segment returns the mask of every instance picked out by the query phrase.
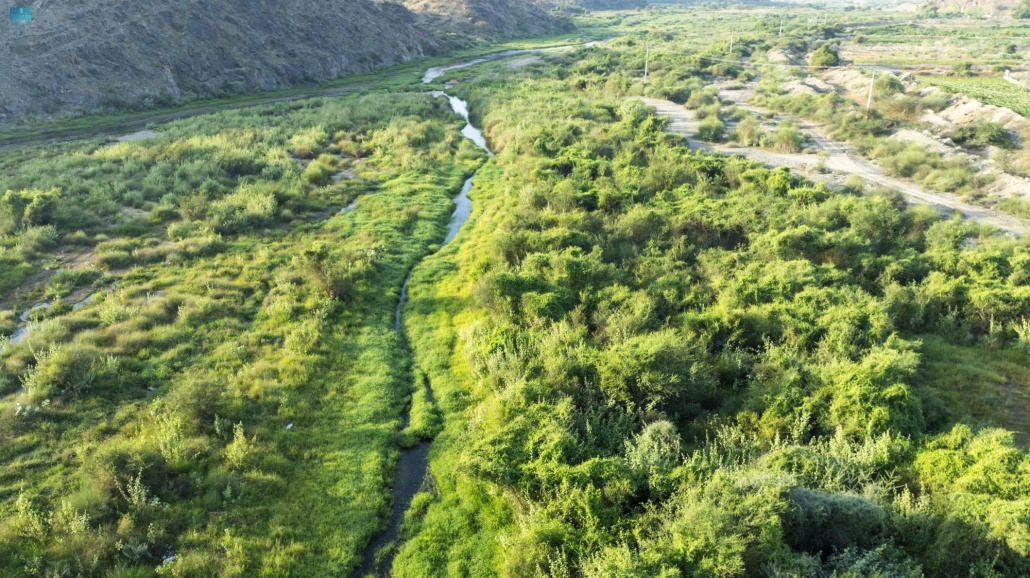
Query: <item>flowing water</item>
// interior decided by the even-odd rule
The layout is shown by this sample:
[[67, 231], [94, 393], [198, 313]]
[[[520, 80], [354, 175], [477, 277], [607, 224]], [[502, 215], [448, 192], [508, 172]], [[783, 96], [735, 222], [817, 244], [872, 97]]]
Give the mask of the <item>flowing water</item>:
[[441, 67], [436, 67], [428, 69], [423, 77], [423, 83], [430, 83], [450, 71], [462, 69], [489, 62], [520, 55], [545, 52], [568, 50], [574, 47], [570, 45], [564, 45], [555, 47], [540, 49], [532, 49], [512, 50], [485, 55], [470, 61]]
[[[35, 305], [21, 314], [19, 318], [22, 323], [12, 335], [9, 344], [11, 346], [16, 345], [25, 339], [29, 334], [33, 326], [30, 320], [31, 313], [37, 310], [51, 307], [54, 303], [44, 302]], [[74, 303], [72, 307], [73, 311], [77, 311], [94, 301], [99, 293], [94, 293], [89, 295], [79, 302]], [[104, 290], [112, 290], [118, 286], [116, 282]], [[0, 345], [0, 353], [4, 350]]]
[[[388, 574], [393, 555], [386, 555], [377, 565], [374, 553], [397, 540], [401, 522], [414, 496], [422, 486], [427, 476], [430, 442], [422, 441], [412, 448], [402, 449], [392, 487], [393, 505], [387, 529], [374, 539], [366, 550], [362, 564], [355, 576], [363, 577], [371, 573], [377, 576]], [[473, 185], [474, 176], [467, 179], [459, 193], [454, 199], [455, 209], [448, 225], [447, 234], [441, 246], [445, 245], [454, 240], [472, 214], [472, 204], [468, 195]], [[465, 118], [466, 124], [461, 133], [492, 156], [483, 133], [471, 123], [468, 110], [468, 103], [458, 98], [437, 91], [430, 93], [436, 97], [446, 97], [455, 113]], [[403, 283], [399, 300], [395, 312], [394, 327], [406, 355], [409, 350], [402, 328], [402, 309], [407, 300], [410, 271]], [[410, 421], [410, 407], [402, 413], [402, 428], [407, 428]], [[432, 389], [428, 378], [424, 378], [423, 383], [428, 399], [432, 401]], [[425, 83], [433, 80], [427, 72]], [[353, 210], [353, 203], [347, 209]]]
[[[439, 67], [429, 68], [423, 76], [423, 83], [429, 83], [443, 76], [448, 72], [471, 67], [477, 65], [514, 56], [570, 50], [577, 46], [572, 45], [564, 45], [547, 48], [512, 50], [485, 55], [470, 61]], [[602, 40], [589, 42], [579, 45], [585, 47], [592, 47], [612, 40], [612, 38]]]
[[[27, 337], [31, 329], [30, 316], [33, 311], [48, 308], [53, 304], [44, 302], [33, 306], [21, 314], [19, 318], [22, 323], [10, 337], [9, 346], [16, 345]], [[0, 353], [4, 350], [0, 345]]]
[[[393, 484], [393, 505], [387, 529], [371, 541], [365, 552], [362, 564], [356, 573], [358, 577], [387, 575], [392, 564], [393, 553], [388, 553], [377, 563], [374, 558], [377, 551], [397, 540], [401, 522], [415, 494], [420, 490], [428, 475], [428, 458], [431, 442], [424, 441], [411, 448], [402, 450]], [[488, 55], [466, 62], [427, 70], [423, 78], [423, 83], [430, 83], [450, 71], [466, 68], [479, 64], [518, 55], [566, 50], [574, 46], [561, 46], [545, 49], [515, 50]], [[468, 195], [473, 186], [475, 175], [465, 181], [461, 190], [454, 199], [455, 207], [442, 246], [454, 240], [463, 226], [471, 218], [472, 204]], [[466, 124], [460, 133], [492, 156], [493, 155], [481, 130], [471, 123], [467, 102], [441, 91], [432, 91], [431, 96], [447, 98], [453, 111], [465, 120]], [[403, 283], [399, 300], [395, 312], [394, 325], [403, 350], [406, 355], [410, 351], [402, 329], [402, 311], [408, 295], [408, 287], [411, 277], [410, 271]], [[423, 386], [428, 399], [433, 400], [433, 392], [428, 378], [423, 377]], [[407, 428], [410, 421], [410, 406], [402, 413], [402, 427]], [[355, 208], [356, 201], [340, 212], [345, 214]], [[585, 46], [594, 46], [599, 42], [591, 42]]]
[[338, 214], [340, 215], [344, 215], [354, 210], [360, 197], [359, 195], [349, 204], [345, 207], [340, 210]]

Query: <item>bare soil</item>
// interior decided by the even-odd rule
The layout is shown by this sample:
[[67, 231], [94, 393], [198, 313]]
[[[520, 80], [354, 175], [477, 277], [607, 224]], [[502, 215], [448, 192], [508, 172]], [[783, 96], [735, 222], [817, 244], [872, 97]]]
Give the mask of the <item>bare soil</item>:
[[[818, 153], [782, 153], [759, 148], [703, 143], [693, 138], [700, 124], [692, 112], [670, 101], [647, 98], [640, 98], [644, 103], [654, 107], [660, 115], [670, 119], [669, 132], [685, 136], [691, 149], [704, 150], [730, 155], [740, 155], [767, 166], [786, 167], [814, 181], [840, 186], [848, 176], [855, 175], [874, 185], [895, 189], [906, 195], [911, 202], [928, 204], [944, 211], [957, 211], [965, 218], [992, 225], [1010, 233], [1021, 236], [1028, 232], [1027, 224], [1018, 219], [989, 209], [968, 204], [951, 195], [928, 190], [916, 184], [886, 175], [881, 167], [860, 157], [845, 143], [832, 140], [816, 125], [800, 119], [794, 119]], [[760, 115], [775, 114], [766, 109], [748, 104], [747, 99], [754, 90], [753, 85], [742, 89], [720, 91], [720, 97], [734, 102], [741, 108]], [[781, 118], [790, 119], [783, 114]]]

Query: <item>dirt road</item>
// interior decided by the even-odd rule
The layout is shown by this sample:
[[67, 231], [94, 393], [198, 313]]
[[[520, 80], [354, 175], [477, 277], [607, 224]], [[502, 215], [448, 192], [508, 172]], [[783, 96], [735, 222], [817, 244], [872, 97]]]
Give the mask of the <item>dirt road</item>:
[[[776, 167], [786, 167], [814, 181], [838, 186], [846, 176], [857, 175], [872, 184], [899, 190], [909, 198], [911, 202], [928, 204], [946, 212], [957, 211], [965, 218], [992, 225], [1004, 231], [1020, 236], [1026, 235], [1030, 230], [1026, 223], [993, 210], [968, 204], [960, 200], [954, 195], [931, 191], [912, 183], [886, 175], [882, 168], [850, 152], [848, 145], [828, 138], [817, 126], [798, 120], [800, 128], [809, 137], [811, 145], [823, 153], [782, 153], [759, 148], [739, 147], [720, 144], [703, 143], [693, 138], [699, 124], [692, 111], [670, 101], [641, 97], [642, 102], [655, 108], [659, 115], [671, 119], [668, 132], [686, 137], [690, 149], [704, 150], [730, 155], [740, 155], [764, 165]], [[737, 103], [739, 107], [763, 115], [770, 111], [746, 104], [745, 91], [722, 91], [719, 96]]]

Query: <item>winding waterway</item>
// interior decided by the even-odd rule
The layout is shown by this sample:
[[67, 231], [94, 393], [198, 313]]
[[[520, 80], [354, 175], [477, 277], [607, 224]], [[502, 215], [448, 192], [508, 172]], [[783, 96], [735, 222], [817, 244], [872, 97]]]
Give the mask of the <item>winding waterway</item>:
[[[355, 576], [365, 576], [371, 573], [376, 576], [385, 575], [392, 564], [393, 553], [386, 555], [377, 563], [374, 557], [377, 551], [397, 540], [401, 522], [414, 497], [427, 477], [430, 441], [422, 441], [412, 448], [402, 449], [392, 487], [393, 504], [387, 529], [374, 539], [366, 549], [362, 564]], [[468, 195], [472, 188], [475, 175], [465, 181], [458, 195], [453, 199], [455, 206], [442, 247], [455, 239], [462, 227], [471, 217], [472, 203]], [[470, 119], [467, 102], [439, 91], [429, 93], [435, 97], [446, 97], [453, 111], [465, 120], [466, 124], [461, 133], [493, 157], [482, 131], [473, 125]], [[403, 283], [395, 313], [394, 326], [404, 352], [408, 354], [409, 348], [402, 329], [402, 309], [407, 300], [411, 272], [409, 272]], [[410, 406], [402, 413], [402, 428], [407, 428], [410, 421]], [[428, 378], [422, 378], [428, 399], [432, 400], [433, 392]], [[426, 84], [444, 73], [432, 76], [428, 71], [423, 80]], [[480, 59], [476, 63], [488, 61]]]
[[[563, 45], [549, 48], [512, 50], [494, 53], [485, 55], [470, 61], [459, 63], [441, 67], [436, 67], [428, 69], [423, 77], [423, 83], [429, 83], [441, 77], [448, 72], [510, 57], [537, 53], [569, 50], [575, 47], [571, 45]], [[591, 42], [583, 46], [592, 46], [597, 44], [597, 42]]]

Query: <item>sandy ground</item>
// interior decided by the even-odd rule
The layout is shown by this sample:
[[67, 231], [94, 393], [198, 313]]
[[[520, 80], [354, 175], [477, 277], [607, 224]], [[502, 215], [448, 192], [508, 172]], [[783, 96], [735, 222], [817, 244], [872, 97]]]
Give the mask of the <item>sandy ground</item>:
[[[704, 150], [730, 155], [740, 155], [767, 166], [786, 167], [814, 181], [839, 186], [849, 175], [858, 175], [869, 183], [899, 190], [908, 197], [911, 202], [928, 204], [944, 211], [957, 211], [965, 218], [989, 224], [1016, 235], [1025, 235], [1029, 230], [1026, 224], [1017, 219], [992, 210], [964, 203], [953, 195], [930, 191], [912, 183], [886, 175], [880, 167], [851, 153], [848, 145], [828, 138], [818, 126], [800, 119], [793, 119], [809, 138], [812, 146], [823, 154], [801, 153], [782, 153], [759, 148], [741, 147], [718, 144], [703, 143], [692, 138], [699, 125], [692, 112], [670, 101], [642, 97], [643, 102], [655, 108], [658, 114], [671, 120], [668, 132], [685, 136], [691, 149]], [[763, 116], [770, 111], [745, 103], [750, 89], [720, 91], [720, 97], [734, 102], [741, 108]], [[818, 172], [817, 165], [821, 162], [827, 172]]]
[[505, 65], [510, 68], [517, 68], [524, 67], [537, 62], [541, 61], [541, 57], [537, 56], [532, 57], [528, 57], [515, 59], [508, 62]]
[[153, 137], [159, 136], [160, 133], [150, 130], [144, 130], [114, 138], [117, 143], [138, 141]]

